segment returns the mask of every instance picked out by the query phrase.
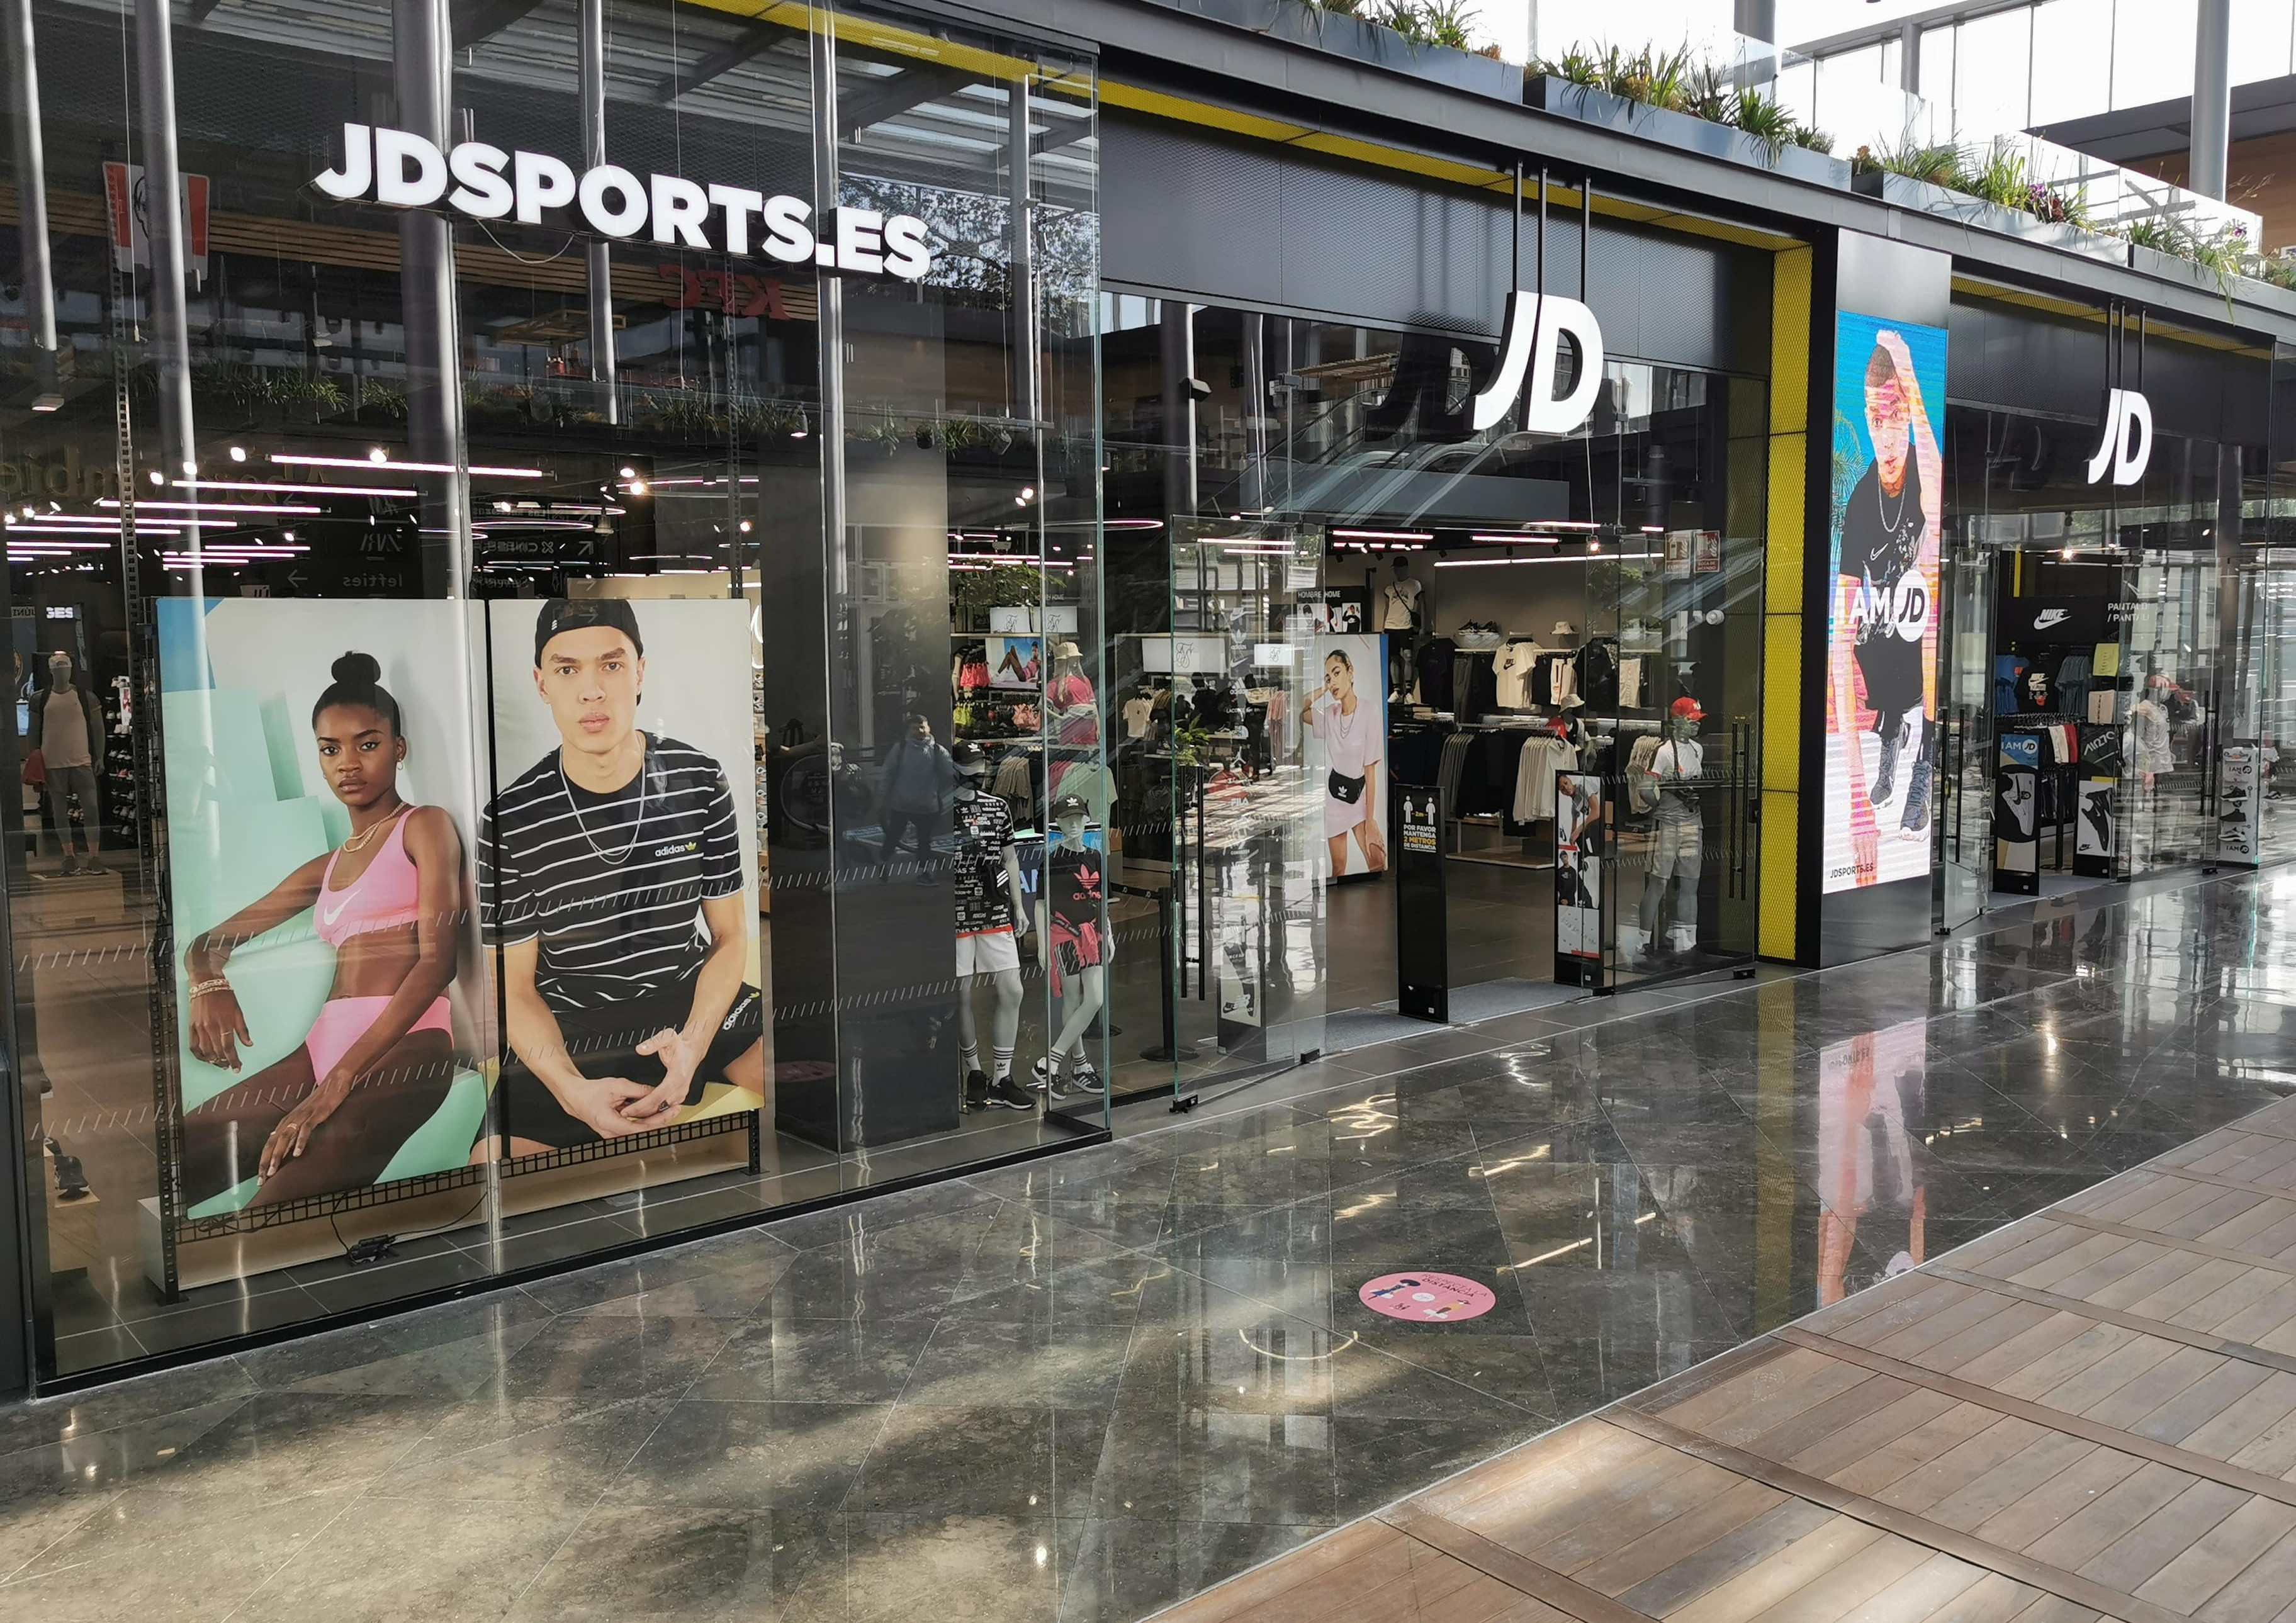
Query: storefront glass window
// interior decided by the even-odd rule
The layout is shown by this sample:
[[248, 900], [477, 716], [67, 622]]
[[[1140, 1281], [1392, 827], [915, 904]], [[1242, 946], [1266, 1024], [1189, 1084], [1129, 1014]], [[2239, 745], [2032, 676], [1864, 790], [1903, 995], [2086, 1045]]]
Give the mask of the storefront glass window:
[[39, 153], [13, 144], [7, 393], [0, 398], [22, 800], [7, 819], [14, 1040], [37, 1109], [33, 1186], [45, 1191], [36, 1295], [45, 1373], [66, 1376], [545, 1265], [1103, 1131], [1104, 898], [1095, 854], [1109, 815], [1101, 718], [1095, 86], [1090, 62], [901, 12], [783, 6], [753, 19], [684, 4], [558, 0], [466, 17], [438, 5], [110, 11], [43, 0], [11, 92], [40, 88]]

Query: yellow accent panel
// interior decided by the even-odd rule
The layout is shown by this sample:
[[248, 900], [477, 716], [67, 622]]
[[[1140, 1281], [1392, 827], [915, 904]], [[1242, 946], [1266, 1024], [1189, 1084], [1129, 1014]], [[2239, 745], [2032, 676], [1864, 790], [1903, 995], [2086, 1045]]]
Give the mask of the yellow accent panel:
[[[1098, 88], [1102, 103], [1313, 151], [1359, 162], [1486, 190], [1515, 193], [1513, 173], [1290, 123], [1114, 80], [1103, 80]], [[1809, 250], [1799, 239], [1730, 221], [1702, 217], [1599, 192], [1595, 198], [1595, 212], [1608, 217], [1658, 226], [1678, 234], [1724, 241], [1771, 251]], [[1574, 212], [1584, 206], [1579, 190], [1550, 179], [1546, 189], [1550, 208]], [[1539, 192], [1535, 168], [1526, 176], [1520, 194], [1535, 204]], [[707, 0], [710, 3], [738, 4], [740, 0]]]
[[1800, 725], [1803, 619], [1798, 615], [1772, 615], [1764, 620], [1763, 746], [1759, 781], [1765, 790], [1798, 791], [1800, 784]]
[[1800, 797], [1805, 751], [1802, 725], [1806, 623], [1801, 611], [1809, 562], [1806, 514], [1811, 422], [1810, 332], [1815, 253], [1800, 244], [1774, 257], [1763, 669], [1760, 766], [1761, 817], [1757, 948], [1763, 956], [1792, 960], [1797, 954], [1798, 900], [1800, 874]]
[[1809, 332], [1814, 253], [1805, 245], [1780, 253], [1774, 261], [1770, 401], [1773, 433], [1807, 431], [1809, 426]]
[[1796, 915], [1798, 898], [1798, 795], [1766, 791], [1762, 796], [1760, 870], [1758, 950], [1763, 957], [1791, 960], [1796, 955]]
[[1768, 614], [1800, 614], [1806, 563], [1806, 529], [1803, 499], [1808, 435], [1798, 432], [1774, 433], [1770, 439], [1767, 512], [1769, 519], [1764, 589], [1764, 611]]
[[[1989, 301], [2026, 307], [2094, 324], [2105, 324], [2106, 312], [2092, 305], [2083, 304], [1979, 278], [1957, 275], [1951, 281], [1953, 292]], [[2196, 347], [2231, 353], [2252, 358], [2271, 359], [2272, 350], [2235, 339], [2191, 329], [2147, 315], [2147, 336], [2161, 337]]]
[[944, 39], [870, 19], [845, 15], [785, 0], [689, 0], [707, 10], [776, 24], [800, 32], [832, 31], [836, 38], [893, 54], [960, 68], [993, 81], [1039, 77], [1055, 84], [1073, 76], [1046, 74], [1036, 61]]
[[1476, 186], [1512, 187], [1512, 174], [1325, 132], [1312, 132], [1298, 137], [1292, 144], [1310, 150], [1405, 170], [1443, 180]]
[[1100, 88], [1103, 104], [1125, 108], [1180, 121], [1226, 129], [1233, 133], [1286, 143], [1309, 133], [1306, 127], [1120, 83], [1105, 80]]

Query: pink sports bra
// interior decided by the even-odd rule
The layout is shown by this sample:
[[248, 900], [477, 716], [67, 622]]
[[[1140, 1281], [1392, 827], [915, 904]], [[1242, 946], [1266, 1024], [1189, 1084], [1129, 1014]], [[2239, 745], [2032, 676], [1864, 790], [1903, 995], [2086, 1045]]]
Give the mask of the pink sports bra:
[[315, 906], [315, 930], [320, 939], [337, 947], [352, 936], [414, 924], [419, 918], [419, 875], [402, 842], [405, 822], [414, 807], [402, 809], [383, 845], [359, 877], [338, 892], [329, 885], [342, 851], [338, 848], [323, 873], [321, 891]]

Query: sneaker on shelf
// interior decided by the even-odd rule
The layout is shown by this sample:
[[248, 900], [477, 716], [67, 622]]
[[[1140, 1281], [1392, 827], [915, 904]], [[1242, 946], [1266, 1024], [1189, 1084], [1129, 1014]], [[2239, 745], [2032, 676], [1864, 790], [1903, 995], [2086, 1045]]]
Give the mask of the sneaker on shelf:
[[68, 877], [78, 876], [80, 870], [78, 858], [75, 853], [67, 852], [64, 857], [61, 872], [62, 876]]
[[1037, 1104], [1030, 1092], [1008, 1078], [991, 1086], [988, 1091], [988, 1103], [1016, 1111], [1034, 1111]]
[[83, 876], [94, 876], [107, 874], [110, 871], [102, 865], [99, 857], [92, 857], [81, 866], [80, 872]]
[[977, 1068], [968, 1072], [964, 1081], [963, 1098], [964, 1108], [969, 1111], [982, 1111], [990, 1107], [989, 1081], [987, 1074]]
[[1072, 1064], [1065, 1077], [1054, 1077], [1050, 1086], [1050, 1095], [1055, 1099], [1088, 1096], [1100, 1096], [1105, 1094], [1105, 1085], [1096, 1070], [1087, 1062], [1080, 1060]]

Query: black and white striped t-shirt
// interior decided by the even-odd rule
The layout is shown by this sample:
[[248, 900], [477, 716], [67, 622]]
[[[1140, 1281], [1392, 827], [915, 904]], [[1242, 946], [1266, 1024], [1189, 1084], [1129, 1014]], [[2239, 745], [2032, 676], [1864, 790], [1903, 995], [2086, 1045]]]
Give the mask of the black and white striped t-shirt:
[[480, 918], [489, 945], [540, 939], [537, 988], [554, 1009], [594, 1008], [673, 984], [696, 971], [707, 947], [698, 915], [701, 901], [738, 892], [742, 883], [737, 824], [726, 776], [715, 758], [668, 737], [651, 736], [641, 772], [621, 789], [602, 796], [570, 784], [554, 750], [497, 796], [485, 819], [480, 848]]

